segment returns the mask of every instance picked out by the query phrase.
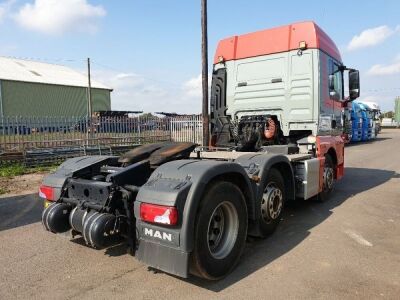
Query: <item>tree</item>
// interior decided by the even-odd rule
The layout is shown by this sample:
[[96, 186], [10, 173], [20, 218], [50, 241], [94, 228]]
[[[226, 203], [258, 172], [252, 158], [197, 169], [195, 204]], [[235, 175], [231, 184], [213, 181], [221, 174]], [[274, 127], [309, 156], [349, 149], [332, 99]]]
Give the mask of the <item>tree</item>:
[[394, 111], [386, 111], [388, 112], [383, 112], [380, 116], [381, 119], [385, 118], [389, 118], [393, 119], [394, 117]]

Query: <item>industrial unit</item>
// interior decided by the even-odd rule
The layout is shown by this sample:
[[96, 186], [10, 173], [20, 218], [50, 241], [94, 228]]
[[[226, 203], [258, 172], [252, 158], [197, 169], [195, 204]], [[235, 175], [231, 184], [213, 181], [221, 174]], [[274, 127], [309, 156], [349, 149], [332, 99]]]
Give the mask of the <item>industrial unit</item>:
[[[82, 117], [87, 115], [88, 99], [88, 80], [87, 76], [65, 66], [40, 62], [4, 57], [0, 57], [0, 116], [5, 118], [17, 116], [22, 117], [56, 117], [60, 116], [67, 117], [71, 116], [78, 117]], [[93, 111], [106, 111], [111, 109], [111, 102], [110, 98], [111, 88], [92, 80], [92, 101]]]

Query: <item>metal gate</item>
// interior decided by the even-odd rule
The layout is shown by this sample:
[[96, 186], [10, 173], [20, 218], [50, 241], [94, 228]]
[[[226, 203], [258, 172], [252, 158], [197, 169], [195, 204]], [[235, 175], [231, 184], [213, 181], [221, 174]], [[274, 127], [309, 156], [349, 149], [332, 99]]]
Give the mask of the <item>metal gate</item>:
[[192, 142], [201, 145], [202, 143], [202, 118], [199, 114], [194, 116], [176, 117], [171, 119], [170, 122], [171, 140], [178, 142]]

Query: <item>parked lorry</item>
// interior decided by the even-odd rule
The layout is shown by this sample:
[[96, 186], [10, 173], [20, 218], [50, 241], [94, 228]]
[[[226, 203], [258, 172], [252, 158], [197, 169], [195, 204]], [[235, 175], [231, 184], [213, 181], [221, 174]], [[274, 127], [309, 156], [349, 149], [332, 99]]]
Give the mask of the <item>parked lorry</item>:
[[236, 266], [243, 251], [247, 236], [266, 237], [275, 230], [281, 219], [286, 202], [313, 199], [325, 200], [344, 173], [344, 144], [342, 139], [341, 108], [344, 100], [343, 73], [348, 72], [349, 98], [353, 100], [360, 96], [359, 71], [344, 67], [338, 49], [329, 37], [314, 22], [303, 22], [224, 39], [219, 42], [214, 59], [210, 106], [211, 146], [198, 147], [191, 143], [163, 143], [143, 145], [119, 157], [101, 156], [74, 158], [63, 163], [58, 170], [44, 179], [39, 193], [47, 203], [42, 218], [45, 229], [56, 233], [71, 230], [73, 235], [82, 236], [89, 247], [100, 248], [117, 237], [123, 237], [138, 260], [154, 268], [186, 278], [191, 274], [214, 281], [226, 275]]
[[372, 126], [373, 124], [372, 119], [372, 115], [370, 112], [368, 107], [361, 102], [355, 101], [354, 104], [358, 106], [361, 112], [362, 124], [362, 130], [361, 141], [367, 141], [371, 139], [372, 133]]
[[363, 124], [362, 111], [360, 106], [356, 102], [352, 102], [351, 109], [352, 130], [352, 135], [351, 142], [358, 142], [362, 140], [363, 130]]
[[372, 121], [372, 125], [371, 138], [373, 139], [377, 137], [377, 136], [381, 130], [380, 112], [380, 108], [378, 104], [379, 103], [367, 101], [362, 101], [363, 105], [366, 107], [369, 112], [370, 117]]

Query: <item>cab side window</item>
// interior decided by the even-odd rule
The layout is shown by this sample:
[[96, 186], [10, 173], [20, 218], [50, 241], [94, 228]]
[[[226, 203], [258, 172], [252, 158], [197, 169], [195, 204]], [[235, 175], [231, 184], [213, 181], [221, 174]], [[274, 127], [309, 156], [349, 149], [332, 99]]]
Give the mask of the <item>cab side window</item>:
[[339, 69], [339, 64], [337, 64], [334, 60], [330, 58], [329, 61], [329, 74], [331, 78], [333, 81], [329, 88], [330, 98], [333, 100], [338, 100], [342, 99], [343, 95], [343, 74]]

